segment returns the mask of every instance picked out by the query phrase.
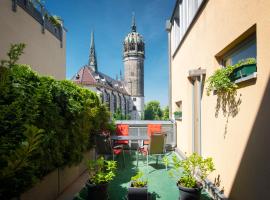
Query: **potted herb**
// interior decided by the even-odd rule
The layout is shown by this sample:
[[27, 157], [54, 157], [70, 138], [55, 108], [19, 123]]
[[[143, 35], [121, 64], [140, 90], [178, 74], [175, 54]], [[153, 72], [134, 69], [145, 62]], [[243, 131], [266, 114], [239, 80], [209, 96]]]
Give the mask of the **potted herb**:
[[115, 177], [115, 173], [116, 167], [117, 166], [116, 161], [108, 161], [103, 159], [105, 158], [101, 157], [99, 159], [95, 160], [90, 160], [87, 162], [87, 166], [89, 175], [89, 179], [87, 183], [86, 182], [86, 186], [88, 190], [88, 199], [93, 199], [93, 197], [96, 199], [100, 200], [104, 200], [108, 199], [108, 193], [107, 189], [108, 187], [108, 183]]
[[180, 193], [180, 198], [178, 199], [185, 200], [199, 200], [202, 188], [202, 183], [205, 178], [213, 171], [214, 171], [214, 165], [212, 159], [213, 158], [209, 158], [203, 159], [202, 157], [195, 153], [192, 154], [192, 155], [188, 157], [184, 160], [179, 160], [175, 155], [173, 158], [173, 168], [170, 172], [171, 177], [172, 176], [177, 177], [177, 185], [179, 189]]
[[147, 184], [147, 180], [145, 180], [141, 177], [143, 177], [143, 173], [139, 171], [136, 175], [131, 178], [130, 188], [129, 186], [128, 191], [128, 199], [131, 200], [147, 200], [148, 193]]

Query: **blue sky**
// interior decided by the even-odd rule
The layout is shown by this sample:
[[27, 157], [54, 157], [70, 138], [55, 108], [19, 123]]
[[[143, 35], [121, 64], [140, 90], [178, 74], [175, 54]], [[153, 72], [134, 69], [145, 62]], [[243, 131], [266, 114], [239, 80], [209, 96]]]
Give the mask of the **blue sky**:
[[64, 24], [68, 31], [66, 44], [67, 46], [66, 52], [67, 60], [67, 79], [70, 79], [82, 65], [87, 64], [88, 60], [90, 41], [90, 33], [94, 30], [98, 65], [100, 71], [114, 78], [119, 72], [121, 68], [123, 73], [122, 50], [122, 45], [124, 38], [130, 31], [132, 12], [135, 12], [137, 28], [138, 32], [143, 35], [146, 45], [145, 74], [145, 98], [146, 102], [152, 100], [159, 100], [162, 106], [168, 105], [168, 69], [167, 46], [167, 34], [165, 30], [165, 21], [170, 18], [175, 2], [175, 0], [82, 0], [78, 1], [72, 0], [46, 0], [45, 4], [48, 10], [53, 14], [58, 15], [64, 20]]

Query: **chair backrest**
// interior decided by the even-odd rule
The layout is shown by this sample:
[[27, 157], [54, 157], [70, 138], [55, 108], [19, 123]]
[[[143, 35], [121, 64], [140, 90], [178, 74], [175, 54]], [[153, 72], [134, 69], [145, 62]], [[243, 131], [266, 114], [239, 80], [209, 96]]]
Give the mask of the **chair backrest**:
[[96, 148], [97, 154], [103, 155], [107, 155], [112, 154], [112, 150], [111, 139], [108, 137], [103, 136], [101, 135], [97, 135], [95, 139], [96, 144]]
[[157, 134], [152, 134], [150, 138], [149, 153], [150, 154], [163, 154], [165, 151], [166, 138], [166, 134], [159, 133]]
[[151, 137], [152, 134], [156, 133], [160, 133], [161, 131], [161, 124], [148, 124], [147, 131], [148, 136]]
[[124, 136], [128, 136], [129, 134], [129, 125], [125, 124], [117, 124], [116, 131], [117, 135]]

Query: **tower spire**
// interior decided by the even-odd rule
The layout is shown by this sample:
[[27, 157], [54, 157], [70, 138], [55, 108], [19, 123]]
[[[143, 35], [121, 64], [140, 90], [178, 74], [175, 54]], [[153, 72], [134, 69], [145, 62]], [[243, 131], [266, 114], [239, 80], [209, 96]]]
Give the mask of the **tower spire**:
[[90, 51], [89, 60], [88, 64], [94, 71], [98, 71], [97, 64], [95, 49], [94, 38], [94, 33], [92, 30], [91, 34], [91, 38]]
[[132, 32], [136, 32], [136, 25], [135, 18], [135, 14], [133, 11], [132, 16], [132, 24], [131, 28]]

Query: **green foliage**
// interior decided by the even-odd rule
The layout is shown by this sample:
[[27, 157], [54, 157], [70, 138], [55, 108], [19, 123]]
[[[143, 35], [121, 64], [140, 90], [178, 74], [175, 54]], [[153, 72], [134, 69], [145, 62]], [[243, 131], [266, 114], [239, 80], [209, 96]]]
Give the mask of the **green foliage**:
[[10, 198], [18, 195], [30, 187], [38, 180], [56, 168], [79, 163], [83, 157], [83, 153], [93, 145], [92, 139], [94, 134], [99, 133], [103, 130], [108, 128], [110, 115], [105, 105], [101, 104], [97, 95], [90, 91], [82, 88], [69, 81], [58, 81], [49, 77], [42, 77], [30, 69], [31, 66], [15, 64], [19, 57], [23, 52], [24, 45], [12, 45], [10, 52], [8, 54], [9, 60], [1, 62], [0, 71], [5, 71], [5, 78], [1, 73], [0, 96], [0, 147], [0, 158], [1, 184], [0, 197]]
[[182, 117], [182, 112], [180, 111], [175, 111], [174, 113], [175, 119], [178, 119]]
[[169, 120], [169, 107], [167, 106], [163, 109], [162, 113], [163, 111], [162, 115], [162, 119], [165, 120]]
[[49, 20], [54, 26], [59, 27], [61, 26], [63, 22], [62, 21], [61, 17], [60, 16], [52, 15], [54, 16], [49, 16]]
[[219, 69], [214, 72], [214, 74], [207, 79], [208, 84], [207, 91], [207, 95], [209, 95], [211, 91], [215, 91], [216, 90], [218, 94], [225, 93], [232, 93], [237, 89], [237, 85], [232, 81], [231, 82], [230, 76], [235, 69], [244, 65], [250, 64], [254, 64], [256, 63], [256, 59], [254, 58], [248, 58], [244, 60], [241, 60], [237, 63], [235, 65], [224, 67], [226, 68]]
[[143, 174], [144, 176], [143, 172], [139, 171], [138, 171], [136, 175], [132, 177], [131, 176], [132, 186], [135, 187], [145, 187], [147, 184], [147, 180], [144, 180], [143, 178]]
[[87, 165], [89, 175], [89, 179], [90, 183], [98, 185], [100, 184], [104, 184], [110, 182], [115, 177], [115, 173], [117, 165], [116, 161], [108, 161], [103, 159], [105, 158], [101, 157], [99, 159], [95, 160], [88, 160]]
[[162, 161], [166, 167], [167, 166], [169, 165], [169, 158], [166, 156], [165, 155], [162, 159]]
[[144, 119], [147, 120], [161, 120], [162, 118], [162, 111], [160, 105], [161, 104], [157, 101], [151, 101], [147, 103], [144, 110]]
[[113, 113], [113, 119], [116, 120], [127, 120], [128, 118], [128, 116], [125, 116], [122, 112], [120, 108], [118, 108], [117, 107], [116, 112]]
[[215, 170], [212, 158], [208, 158], [204, 159], [196, 153], [194, 153], [188, 157], [184, 160], [179, 160], [175, 155], [173, 158], [173, 168], [170, 172], [170, 175], [180, 179], [178, 179], [178, 184], [185, 187], [192, 188], [196, 187], [197, 186], [197, 182], [200, 182], [206, 178], [211, 172]]

